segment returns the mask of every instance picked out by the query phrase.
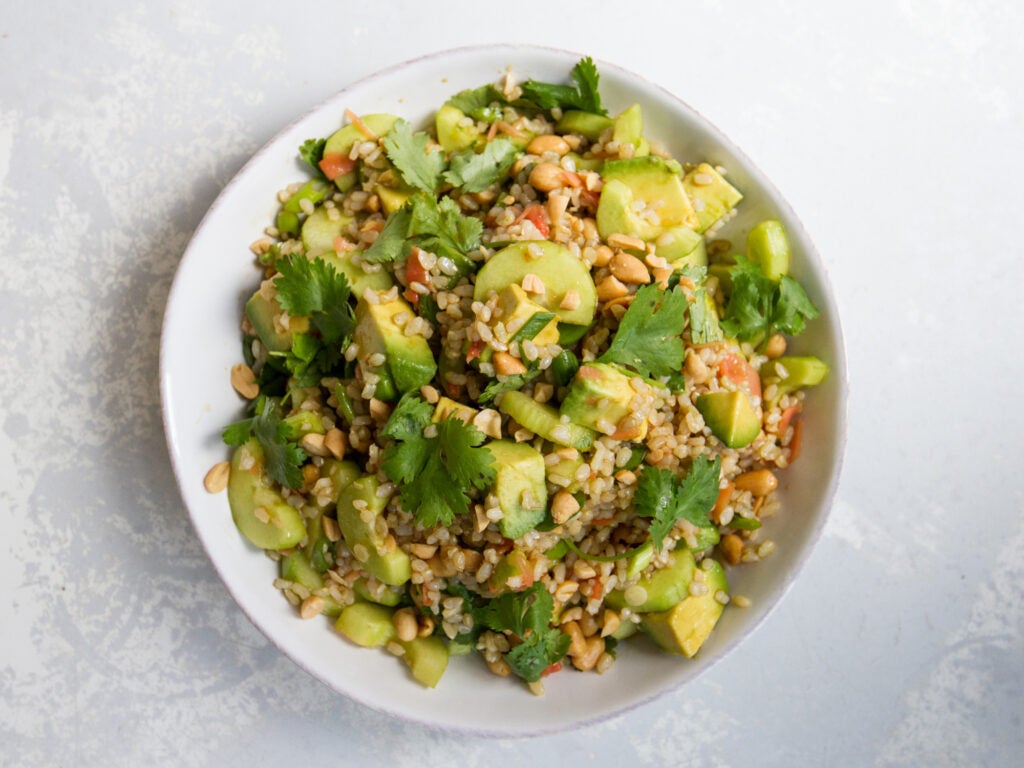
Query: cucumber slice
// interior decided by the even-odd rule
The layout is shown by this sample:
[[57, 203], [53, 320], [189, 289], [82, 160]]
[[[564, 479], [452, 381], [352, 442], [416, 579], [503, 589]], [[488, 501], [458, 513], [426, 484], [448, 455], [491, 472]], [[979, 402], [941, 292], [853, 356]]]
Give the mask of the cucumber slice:
[[522, 426], [556, 444], [567, 447], [572, 447], [582, 451], [588, 451], [592, 446], [595, 432], [572, 422], [563, 422], [558, 411], [549, 405], [538, 403], [526, 394], [515, 390], [504, 394], [498, 407]]

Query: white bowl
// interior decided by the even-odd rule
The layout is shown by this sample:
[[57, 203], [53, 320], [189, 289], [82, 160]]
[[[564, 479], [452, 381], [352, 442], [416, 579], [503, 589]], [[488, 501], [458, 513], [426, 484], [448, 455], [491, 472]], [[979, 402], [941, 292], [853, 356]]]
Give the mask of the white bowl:
[[169, 297], [161, 343], [161, 388], [165, 427], [174, 470], [194, 527], [223, 583], [250, 620], [287, 656], [333, 689], [374, 709], [434, 727], [500, 735], [523, 735], [557, 731], [612, 715], [693, 680], [747, 637], [779, 601], [808, 556], [824, 524], [839, 475], [845, 438], [846, 369], [840, 324], [825, 269], [805, 231], [781, 195], [738, 149], [687, 104], [638, 76], [600, 61], [602, 99], [613, 114], [636, 102], [642, 105], [646, 135], [664, 142], [675, 158], [725, 165], [734, 184], [746, 194], [738, 216], [722, 234], [742, 243], [747, 227], [765, 217], [782, 219], [794, 246], [793, 271], [823, 314], [798, 340], [795, 350], [819, 355], [833, 366], [829, 379], [807, 395], [803, 457], [782, 475], [783, 511], [765, 527], [777, 545], [775, 555], [759, 564], [729, 570], [733, 591], [750, 597], [754, 604], [748, 609], [729, 608], [697, 657], [691, 660], [659, 653], [647, 640], [624, 642], [617, 664], [603, 676], [566, 671], [546, 679], [546, 696], [535, 698], [519, 683], [490, 674], [477, 656], [454, 658], [438, 688], [430, 691], [412, 681], [404, 665], [387, 653], [357, 648], [335, 633], [326, 619], [303, 621], [272, 585], [277, 566], [244, 540], [233, 524], [225, 494], [211, 495], [202, 488], [206, 470], [229, 455], [219, 436], [224, 425], [240, 418], [244, 406], [229, 384], [229, 370], [241, 356], [240, 321], [243, 303], [259, 281], [248, 246], [272, 220], [277, 206], [275, 192], [304, 175], [296, 162], [297, 148], [307, 138], [328, 135], [342, 123], [344, 110], [397, 113], [414, 122], [425, 122], [436, 108], [457, 91], [498, 80], [510, 66], [516, 76], [562, 82], [580, 55], [530, 46], [491, 46], [447, 51], [401, 64], [347, 87], [284, 130], [252, 158], [222, 192], [198, 228], [180, 264]]

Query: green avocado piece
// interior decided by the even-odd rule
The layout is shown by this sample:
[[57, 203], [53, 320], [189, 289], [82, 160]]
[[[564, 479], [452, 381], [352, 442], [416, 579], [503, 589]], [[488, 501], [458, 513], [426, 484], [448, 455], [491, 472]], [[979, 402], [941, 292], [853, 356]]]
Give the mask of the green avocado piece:
[[384, 269], [368, 273], [361, 264], [357, 264], [355, 260], [360, 251], [350, 251], [338, 253], [331, 250], [320, 253], [319, 257], [329, 264], [333, 265], [337, 271], [346, 276], [350, 286], [351, 295], [360, 300], [367, 289], [378, 292], [387, 291], [394, 284], [391, 275]]
[[[263, 451], [254, 437], [235, 449], [232, 457], [227, 492], [233, 520], [241, 533], [253, 544], [261, 549], [274, 550], [288, 549], [297, 545], [306, 537], [307, 531], [300, 513], [293, 507], [286, 503], [281, 495], [270, 487], [265, 471], [265, 459]], [[267, 517], [267, 522], [260, 520], [264, 513]]]
[[704, 236], [685, 226], [679, 226], [668, 229], [655, 240], [655, 251], [656, 255], [666, 259], [674, 270], [680, 270], [689, 265], [696, 266], [707, 266], [708, 260]]
[[[369, 140], [355, 125], [350, 124], [344, 126], [329, 137], [324, 145], [324, 155], [337, 154], [348, 156], [356, 143]], [[389, 114], [368, 114], [359, 117], [363, 124], [379, 138], [387, 134], [399, 117]], [[348, 190], [354, 186], [358, 178], [357, 171], [353, 170], [336, 178], [334, 182], [338, 189], [343, 192]]]
[[498, 406], [499, 410], [512, 418], [522, 426], [531, 431], [558, 445], [575, 448], [585, 452], [591, 448], [595, 434], [593, 430], [572, 421], [563, 421], [558, 411], [552, 406], [536, 402], [527, 394], [517, 391], [508, 391], [502, 396]]
[[641, 624], [661, 648], [668, 652], [693, 658], [716, 625], [724, 610], [724, 606], [715, 597], [719, 591], [730, 593], [723, 568], [716, 560], [707, 559], [701, 562], [707, 593], [697, 596], [689, 595], [668, 610], [643, 616]]
[[308, 319], [304, 317], [290, 317], [288, 330], [279, 330], [275, 321], [283, 312], [275, 294], [271, 293], [272, 298], [268, 298], [267, 291], [261, 287], [248, 301], [245, 306], [245, 313], [261, 342], [269, 352], [288, 352], [292, 346], [293, 333], [306, 333], [309, 326]]
[[574, 493], [580, 489], [581, 485], [580, 481], [575, 478], [577, 472], [584, 462], [582, 458], [578, 457], [574, 459], [561, 458], [554, 464], [546, 465], [546, 472], [547, 480], [559, 488]]
[[[486, 302], [491, 292], [499, 294], [508, 286], [514, 283], [520, 284], [528, 273], [539, 277], [546, 289], [544, 294], [534, 296], [533, 301], [558, 316], [559, 322], [587, 326], [592, 322], [596, 306], [596, 291], [588, 265], [562, 245], [548, 241], [521, 241], [508, 246], [494, 254], [480, 269], [477, 275], [473, 300]], [[575, 290], [580, 300], [576, 309], [568, 310], [560, 307], [568, 290]]]
[[562, 403], [561, 413], [580, 425], [600, 432], [599, 426], [604, 422], [616, 425], [615, 438], [625, 440], [641, 440], [647, 435], [647, 422], [630, 418], [635, 410], [630, 406], [637, 393], [630, 382], [634, 376], [615, 365], [590, 361], [579, 368]]
[[646, 591], [647, 597], [640, 605], [632, 606], [625, 601], [625, 590], [614, 590], [606, 596], [605, 601], [609, 606], [618, 610], [629, 607], [635, 612], [642, 613], [664, 611], [676, 604], [687, 596], [696, 565], [693, 555], [685, 546], [679, 546], [672, 552], [673, 562], [668, 567], [656, 570], [650, 575], [642, 578], [636, 583]]
[[777, 389], [776, 398], [780, 398], [784, 395], [805, 387], [815, 386], [823, 382], [829, 373], [830, 366], [815, 356], [784, 356], [769, 361], [762, 365], [760, 372], [762, 387], [766, 389], [770, 384], [775, 384]]
[[739, 203], [743, 196], [720, 173], [707, 163], [701, 163], [683, 178], [682, 183], [686, 193], [693, 202], [693, 209], [696, 214], [695, 230], [700, 233], [704, 232]]
[[748, 234], [747, 241], [747, 256], [750, 260], [759, 265], [765, 276], [774, 281], [778, 281], [784, 275], [788, 274], [791, 255], [790, 247], [784, 227], [778, 220], [763, 220], [753, 227]]
[[533, 575], [529, 561], [524, 552], [518, 549], [512, 549], [496, 565], [488, 583], [492, 590], [499, 594], [508, 591], [522, 591], [533, 584]]
[[[387, 497], [382, 498], [377, 493], [379, 482], [375, 476], [366, 475], [356, 480], [341, 491], [337, 504], [337, 519], [344, 539], [350, 550], [356, 553], [358, 546], [367, 553], [367, 559], [362, 562], [364, 569], [383, 583], [396, 586], [406, 583], [411, 578], [411, 562], [409, 556], [400, 547], [384, 552], [384, 540], [378, 533], [374, 524], [377, 517], [383, 513], [388, 501]], [[356, 508], [357, 502], [365, 502], [365, 507], [373, 514], [373, 522], [367, 523], [362, 516], [362, 510]]]
[[462, 110], [446, 103], [438, 111], [435, 117], [435, 125], [438, 142], [447, 153], [459, 152], [472, 147], [480, 141], [482, 136], [474, 121], [465, 121], [466, 115]]
[[613, 119], [604, 116], [576, 110], [565, 111], [556, 124], [555, 131], [559, 134], [580, 134], [592, 142], [598, 140], [603, 132], [613, 126]]
[[[694, 227], [698, 221], [676, 166], [659, 157], [648, 156], [624, 160], [607, 161], [601, 170], [605, 182], [597, 208], [596, 221], [599, 233], [604, 240], [614, 233], [636, 236], [647, 241], [655, 241], [666, 231], [679, 226]], [[637, 206], [649, 209], [655, 216], [654, 220], [642, 216], [637, 210]]]
[[720, 391], [701, 395], [697, 400], [696, 405], [713, 434], [727, 446], [731, 448], [741, 448], [750, 444], [760, 433], [760, 421], [748, 396], [742, 391]]
[[335, 624], [335, 629], [353, 642], [363, 647], [381, 647], [397, 637], [392, 619], [393, 611], [385, 606], [367, 602], [357, 602], [343, 608]]
[[[437, 366], [427, 340], [419, 335], [408, 336], [395, 321], [396, 314], [405, 313], [410, 320], [416, 313], [401, 297], [388, 301], [381, 299], [375, 304], [362, 299], [357, 303], [356, 314], [357, 323], [354, 338], [359, 346], [358, 364], [364, 375], [373, 373], [384, 378], [380, 372], [386, 368], [397, 393], [405, 393], [430, 383], [437, 371]], [[383, 354], [386, 360], [382, 366], [373, 366], [369, 359], [377, 353]], [[382, 392], [379, 384], [376, 398], [385, 399], [386, 390]]]
[[[531, 340], [538, 345], [548, 345], [558, 343], [560, 338], [559, 327], [555, 315], [530, 297], [518, 283], [511, 283], [500, 292], [498, 306], [501, 311], [500, 319], [508, 329], [514, 322], [519, 328], [512, 336], [513, 340]], [[526, 333], [528, 328], [532, 330], [532, 336]]]
[[377, 184], [374, 189], [379, 198], [385, 214], [390, 215], [403, 207], [414, 193], [415, 190], [403, 184], [398, 187], [391, 187], [381, 184]]
[[434, 424], [451, 417], [457, 418], [465, 424], [470, 424], [477, 415], [478, 410], [467, 405], [465, 405], [445, 396], [441, 396], [436, 405], [431, 420]]
[[436, 687], [447, 667], [449, 658], [448, 648], [442, 639], [433, 635], [426, 637], [417, 637], [410, 641], [401, 643], [406, 652], [401, 657], [407, 664], [414, 679], [427, 687], [432, 688]]
[[544, 457], [530, 445], [506, 440], [491, 441], [486, 446], [493, 456], [492, 466], [496, 471], [493, 493], [497, 496], [503, 515], [499, 525], [502, 535], [510, 539], [516, 539], [533, 529], [543, 520], [547, 503], [547, 493]]
[[641, 157], [650, 155], [650, 147], [643, 135], [643, 122], [641, 109], [638, 104], [634, 104], [614, 119], [612, 140], [621, 143], [631, 143], [635, 148], [634, 157]]

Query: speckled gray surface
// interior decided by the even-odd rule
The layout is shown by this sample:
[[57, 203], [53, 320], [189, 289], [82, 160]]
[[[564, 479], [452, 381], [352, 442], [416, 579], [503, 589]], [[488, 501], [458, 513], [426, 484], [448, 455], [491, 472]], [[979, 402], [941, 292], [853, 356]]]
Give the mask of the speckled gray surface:
[[[863, 2], [838, 11], [822, 4], [650, 3], [656, 24], [582, 21], [585, 4], [521, 2], [481, 33], [479, 4], [367, 3], [308, 3], [289, 11], [267, 1], [214, 9], [202, 2], [115, 3], [42, 3], [20, 6], [0, 19], [0, 329], [0, 765], [9, 766], [346, 764], [350, 765], [492, 764], [699, 765], [1012, 765], [1024, 759], [1024, 506], [1019, 470], [1024, 430], [1017, 385], [1023, 379], [1019, 179], [1024, 176], [1022, 12], [1016, 2]], [[833, 516], [802, 577], [765, 626], [698, 682], [622, 717], [571, 733], [527, 741], [489, 741], [437, 733], [382, 717], [333, 694], [275, 651], [238, 611], [212, 571], [188, 523], [170, 470], [159, 416], [157, 346], [163, 306], [179, 256], [207, 207], [248, 156], [286, 123], [343, 85], [381, 68], [432, 50], [498, 39], [583, 50], [657, 80], [701, 110], [756, 160], [798, 210], [831, 271], [847, 337], [852, 392], [847, 466]]]

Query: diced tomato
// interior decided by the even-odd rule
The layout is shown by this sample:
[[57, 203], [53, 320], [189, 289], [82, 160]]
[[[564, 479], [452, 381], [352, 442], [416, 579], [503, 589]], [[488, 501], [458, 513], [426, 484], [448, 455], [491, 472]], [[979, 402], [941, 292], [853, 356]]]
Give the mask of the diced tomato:
[[480, 356], [485, 346], [484, 342], [478, 340], [471, 343], [466, 356], [466, 362], [468, 363]]
[[726, 487], [720, 490], [717, 499], [713, 508], [713, 516], [717, 519], [727, 506], [734, 487], [730, 481]]
[[802, 443], [802, 434], [803, 420], [797, 420], [794, 425], [794, 429], [793, 436], [789, 445], [790, 451], [790, 463], [795, 462], [801, 453]]
[[600, 580], [596, 579], [592, 579], [588, 591], [588, 595], [592, 600], [601, 599], [603, 589]]
[[777, 426], [777, 433], [780, 437], [784, 436], [794, 418], [798, 412], [798, 406], [794, 405], [785, 409], [782, 414]]
[[340, 153], [325, 154], [318, 164], [320, 169], [329, 180], [334, 180], [341, 176], [354, 170], [357, 162], [347, 156]]
[[729, 353], [722, 356], [718, 366], [718, 370], [721, 377], [730, 381], [738, 386], [746, 385], [747, 390], [750, 395], [760, 398], [762, 393], [760, 379], [757, 371], [739, 354]]
[[429, 274], [419, 259], [420, 252], [419, 248], [414, 247], [411, 252], [406, 262], [406, 279], [409, 284], [416, 282], [428, 287], [430, 283]]
[[532, 204], [523, 211], [523, 217], [531, 222], [536, 228], [543, 238], [548, 238], [550, 231], [549, 226], [546, 220], [544, 210], [542, 206], [538, 204]]
[[410, 289], [408, 289], [403, 293], [403, 297], [411, 303], [414, 307], [418, 307], [420, 296], [421, 295]]
[[546, 677], [559, 671], [563, 668], [562, 662], [558, 661], [550, 665], [542, 671], [541, 676]]

